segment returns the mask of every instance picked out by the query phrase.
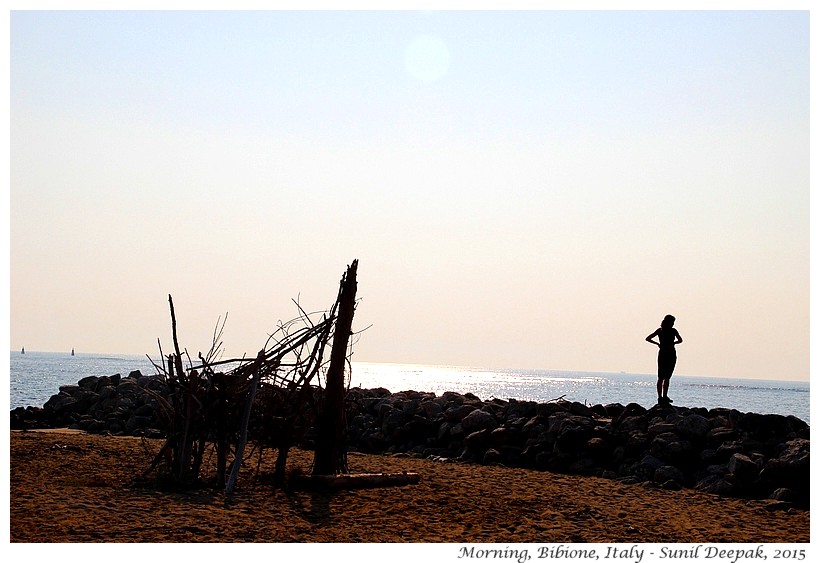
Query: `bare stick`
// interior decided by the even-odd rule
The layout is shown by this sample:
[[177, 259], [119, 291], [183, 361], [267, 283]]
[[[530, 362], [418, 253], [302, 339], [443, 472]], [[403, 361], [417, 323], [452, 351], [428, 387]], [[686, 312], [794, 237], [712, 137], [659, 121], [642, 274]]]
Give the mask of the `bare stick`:
[[[237, 444], [234, 461], [229, 478], [226, 484], [225, 492], [231, 494], [235, 485], [242, 462], [244, 450], [247, 441], [248, 427], [254, 399], [261, 374], [262, 369], [257, 369], [251, 382], [244, 409], [242, 423], [239, 440]], [[257, 357], [257, 363], [261, 364], [263, 356], [262, 350]]]
[[181, 354], [177, 336], [177, 330], [176, 319], [172, 297], [169, 293], [168, 299], [169, 297], [170, 312], [172, 324], [172, 335], [175, 351], [178, 358]]

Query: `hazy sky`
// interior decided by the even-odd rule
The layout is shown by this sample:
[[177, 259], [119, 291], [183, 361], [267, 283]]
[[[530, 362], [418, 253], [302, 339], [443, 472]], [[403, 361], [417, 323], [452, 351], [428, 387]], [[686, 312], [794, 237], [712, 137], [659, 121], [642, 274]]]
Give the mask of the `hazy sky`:
[[308, 310], [330, 308], [346, 265], [359, 258], [359, 298], [354, 329], [362, 330], [353, 360], [478, 366], [654, 373], [656, 349], [643, 340], [671, 312], [682, 336], [677, 374], [802, 379], [809, 377], [809, 12], [609, 12], [11, 12], [10, 25], [10, 349], [157, 354], [157, 337], [170, 350], [169, 292], [174, 297], [182, 345], [193, 354], [209, 349], [216, 319], [228, 312], [224, 340], [228, 355], [255, 354], [278, 321], [296, 317], [295, 298]]

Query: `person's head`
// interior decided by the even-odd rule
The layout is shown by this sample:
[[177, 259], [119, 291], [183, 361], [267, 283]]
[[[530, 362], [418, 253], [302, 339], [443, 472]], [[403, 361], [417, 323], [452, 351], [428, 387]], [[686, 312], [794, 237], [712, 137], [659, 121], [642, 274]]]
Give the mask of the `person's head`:
[[674, 325], [675, 321], [676, 320], [674, 316], [670, 315], [666, 315], [661, 323], [661, 327], [664, 328], [670, 328]]

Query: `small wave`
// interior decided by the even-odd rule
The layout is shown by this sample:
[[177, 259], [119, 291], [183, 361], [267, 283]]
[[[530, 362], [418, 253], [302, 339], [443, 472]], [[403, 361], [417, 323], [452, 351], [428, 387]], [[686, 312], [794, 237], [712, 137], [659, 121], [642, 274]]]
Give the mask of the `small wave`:
[[710, 389], [729, 390], [755, 391], [772, 392], [786, 392], [809, 393], [809, 388], [791, 387], [783, 387], [755, 386], [741, 385], [721, 383], [700, 383], [682, 382], [681, 385], [685, 387]]

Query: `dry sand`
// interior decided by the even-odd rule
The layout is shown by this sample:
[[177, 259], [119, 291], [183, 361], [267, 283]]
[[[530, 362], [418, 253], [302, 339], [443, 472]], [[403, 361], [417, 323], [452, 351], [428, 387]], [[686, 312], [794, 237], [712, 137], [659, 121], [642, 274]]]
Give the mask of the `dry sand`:
[[[809, 542], [809, 511], [774, 509], [772, 502], [729, 499], [690, 490], [671, 491], [596, 478], [569, 476], [531, 470], [433, 461], [400, 456], [349, 455], [352, 472], [416, 472], [422, 477], [417, 485], [334, 492], [287, 492], [275, 489], [254, 477], [256, 464], [241, 476], [233, 497], [210, 490], [173, 493], [129, 486], [148, 466], [161, 441], [66, 432], [12, 431], [10, 442], [10, 542], [261, 542], [590, 543], [715, 543], [719, 542], [746, 543]], [[312, 452], [292, 451], [288, 466], [310, 470]], [[261, 468], [263, 474], [271, 469], [276, 452], [266, 452]]]

